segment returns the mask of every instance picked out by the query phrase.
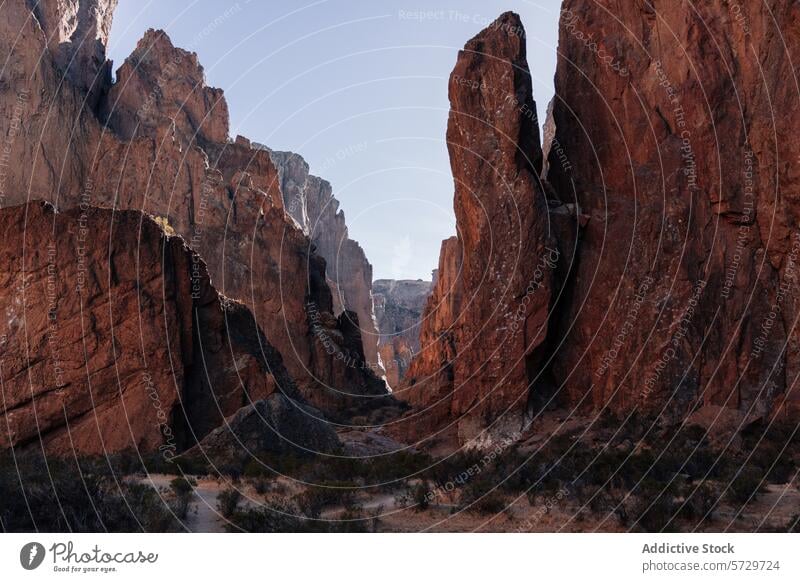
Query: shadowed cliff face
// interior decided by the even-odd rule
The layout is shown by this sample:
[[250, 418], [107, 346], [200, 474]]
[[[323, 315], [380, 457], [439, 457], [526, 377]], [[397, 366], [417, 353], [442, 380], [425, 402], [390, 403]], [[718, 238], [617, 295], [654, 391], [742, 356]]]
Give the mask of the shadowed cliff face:
[[[361, 395], [378, 396], [385, 393], [384, 383], [366, 366], [357, 327], [336, 317], [323, 259], [313, 252], [309, 238], [286, 214], [275, 167], [266, 151], [252, 147], [247, 138], [228, 139], [228, 114], [222, 91], [208, 87], [196, 55], [174, 47], [164, 32], [150, 30], [118, 71], [114, 86], [105, 76], [96, 106], [90, 106], [86, 84], [63, 76], [59, 56], [47, 40], [48, 32], [72, 22], [66, 3], [39, 2], [46, 25], [33, 18], [25, 1], [11, 0], [4, 9], [1, 44], [10, 58], [0, 93], [3, 132], [12, 136], [1, 204], [7, 206], [37, 199], [51, 201], [60, 209], [95, 206], [142, 210], [166, 225], [202, 256], [217, 290], [251, 308], [259, 327], [279, 353], [291, 378], [308, 401], [333, 415], [362, 403]], [[95, 31], [108, 29], [113, 3], [85, 0], [73, 3], [80, 14], [105, 15], [98, 26], [77, 26], [72, 36], [83, 34], [83, 39], [98, 41], [94, 57], [104, 62], [105, 35]]]
[[789, 56], [797, 56], [800, 9], [792, 3], [772, 2], [746, 7], [723, 2], [695, 4], [566, 1], [562, 12], [555, 99], [549, 109], [546, 182], [536, 180], [542, 165], [520, 25], [515, 15], [505, 14], [461, 50], [450, 81], [451, 112], [447, 135], [454, 178], [458, 237], [444, 242], [440, 262], [440, 273], [423, 318], [420, 353], [412, 363], [402, 395], [415, 405], [407, 426], [412, 439], [457, 428], [457, 440], [479, 439], [525, 425], [519, 414], [558, 405], [589, 411], [656, 412], [668, 423], [689, 419], [726, 431], [772, 415], [797, 415], [799, 398], [793, 387], [800, 367], [797, 330], [800, 239], [795, 162], [800, 154], [795, 125], [800, 96]]
[[378, 355], [378, 333], [372, 295], [372, 267], [359, 243], [349, 238], [344, 211], [339, 209], [340, 202], [334, 197], [330, 183], [309, 173], [309, 166], [302, 157], [292, 152], [270, 151], [270, 156], [278, 171], [280, 187], [287, 212], [311, 240], [318, 255], [325, 259], [328, 284], [332, 291], [335, 315], [340, 315], [345, 309], [357, 313], [365, 360], [377, 375], [382, 376], [385, 372]]
[[[652, 8], [621, 2], [568, 1], [563, 6], [553, 115], [559, 152], [551, 147], [548, 177], [562, 198], [577, 203], [590, 219], [583, 229], [571, 283], [553, 369], [569, 402], [624, 411], [640, 408], [662, 411], [669, 420], [680, 420], [696, 410], [723, 407], [745, 422], [778, 412], [797, 413], [798, 390], [792, 390], [800, 365], [798, 349], [798, 206], [793, 193], [798, 190], [798, 117], [786, 115], [800, 104], [792, 63], [800, 48], [800, 9], [795, 3], [773, 2], [738, 4], [714, 1], [695, 5], [654, 1]], [[599, 55], [579, 33], [598, 30]]]

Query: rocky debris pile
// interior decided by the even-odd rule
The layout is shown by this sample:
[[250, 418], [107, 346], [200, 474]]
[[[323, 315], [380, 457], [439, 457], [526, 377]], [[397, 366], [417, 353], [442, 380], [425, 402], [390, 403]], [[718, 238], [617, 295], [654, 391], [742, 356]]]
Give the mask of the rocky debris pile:
[[250, 462], [261, 463], [285, 455], [312, 458], [321, 453], [332, 454], [342, 448], [335, 431], [322, 417], [320, 411], [280, 394], [274, 394], [268, 398], [257, 401], [242, 407], [206, 436], [195, 446], [184, 453], [179, 460], [206, 462], [223, 469], [227, 466], [244, 466]]

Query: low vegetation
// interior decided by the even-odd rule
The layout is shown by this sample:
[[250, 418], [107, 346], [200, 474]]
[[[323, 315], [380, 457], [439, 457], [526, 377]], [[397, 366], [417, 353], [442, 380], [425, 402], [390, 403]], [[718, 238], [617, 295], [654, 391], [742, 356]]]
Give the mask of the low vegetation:
[[[365, 511], [363, 503], [387, 493], [397, 507], [422, 512], [469, 513], [512, 520], [526, 499], [535, 515], [560, 509], [563, 515], [607, 528], [652, 532], [694, 530], [743, 515], [774, 484], [797, 483], [800, 438], [796, 427], [789, 424], [753, 425], [738, 435], [734, 445], [712, 444], [699, 427], [661, 427], [650, 418], [617, 419], [605, 414], [593, 428], [592, 438], [582, 438], [580, 433], [557, 434], [528, 448], [509, 447], [487, 457], [486, 452], [464, 451], [437, 459], [421, 453], [404, 452], [365, 459], [281, 457], [254, 460], [216, 472], [199, 462], [169, 462], [162, 458], [126, 454], [84, 459], [45, 459], [34, 454], [0, 454], [0, 524], [3, 531], [182, 531], [197, 483], [188, 474], [218, 476], [236, 484], [218, 494], [218, 509], [232, 531], [373, 531], [379, 528], [378, 511]], [[168, 489], [158, 490], [139, 482], [151, 471], [175, 475]], [[241, 503], [241, 490], [251, 486], [260, 497], [257, 505]], [[789, 520], [768, 526], [776, 531], [798, 531], [798, 517]], [[313, 484], [298, 490], [298, 481]]]
[[44, 458], [39, 454], [31, 453], [13, 456], [9, 451], [0, 455], [0, 529], [5, 532], [175, 532], [184, 530], [181, 522], [182, 504], [172, 495], [161, 492], [148, 485], [139, 484], [114, 469], [107, 459], [68, 459]]

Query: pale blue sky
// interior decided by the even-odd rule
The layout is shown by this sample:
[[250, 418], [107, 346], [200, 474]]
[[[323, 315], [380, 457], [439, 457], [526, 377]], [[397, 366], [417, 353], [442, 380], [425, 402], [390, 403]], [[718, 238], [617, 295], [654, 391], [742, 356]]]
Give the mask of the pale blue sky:
[[231, 115], [231, 130], [270, 147], [300, 153], [309, 162], [312, 172], [330, 181], [346, 215], [351, 237], [360, 242], [373, 266], [375, 278], [430, 278], [430, 270], [436, 267], [441, 240], [455, 233], [453, 186], [445, 140], [448, 105], [447, 78], [464, 43], [506, 9], [520, 13], [527, 32], [528, 58], [534, 81], [534, 91], [541, 121], [553, 92], [559, 0], [473, 0], [424, 2], [333, 0], [284, 2], [247, 0], [120, 0], [110, 39], [109, 55], [118, 67], [148, 27], [165, 29], [176, 45], [197, 52], [210, 85], [224, 89]]

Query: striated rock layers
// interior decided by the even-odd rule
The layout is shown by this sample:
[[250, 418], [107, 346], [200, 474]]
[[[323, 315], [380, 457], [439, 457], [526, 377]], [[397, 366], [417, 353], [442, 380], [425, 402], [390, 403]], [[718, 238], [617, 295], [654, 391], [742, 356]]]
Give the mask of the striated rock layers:
[[386, 370], [386, 377], [390, 387], [399, 387], [414, 355], [419, 352], [420, 325], [427, 300], [432, 288], [432, 282], [420, 280], [393, 280], [381, 279], [373, 282], [373, 291], [377, 324], [380, 333], [379, 342], [379, 350], [383, 364]]
[[559, 253], [550, 230], [547, 201], [539, 177], [542, 161], [524, 34], [518, 16], [509, 12], [466, 44], [449, 79], [450, 110], [447, 139], [455, 185], [455, 208], [458, 236], [443, 243], [438, 276], [422, 325], [421, 350], [407, 374], [407, 387], [401, 395], [418, 409], [418, 417], [408, 421], [415, 431], [444, 430], [453, 422], [462, 440], [473, 438], [484, 425], [501, 422], [503, 431], [520, 431], [527, 402], [531, 371], [540, 363], [540, 348], [548, 334], [548, 316], [554, 289], [554, 272]]
[[798, 415], [800, 398], [795, 386], [800, 365], [798, 345], [800, 225], [797, 119], [784, 113], [798, 109], [800, 96], [792, 64], [800, 51], [800, 6], [778, 1], [746, 6], [717, 1], [691, 6], [660, 1], [644, 5], [621, 1], [566, 0], [561, 16], [556, 88], [549, 129], [547, 182], [539, 186], [534, 178], [542, 164], [528, 78], [518, 17], [506, 13], [466, 45], [450, 79], [451, 114], [448, 129], [458, 234], [443, 245], [439, 278], [427, 306], [421, 332], [421, 351], [408, 372], [405, 395], [417, 408], [407, 417], [409, 434], [417, 438], [455, 426], [462, 442], [476, 435], [475, 413], [489, 432], [509, 419], [517, 424], [527, 396], [529, 414], [553, 403], [585, 411], [657, 414], [664, 422], [699, 421], [723, 431], [776, 415]]
[[[277, 351], [269, 344], [246, 306], [221, 297], [211, 285], [203, 262], [180, 238], [166, 235], [156, 223], [138, 211], [117, 211], [89, 208], [58, 213], [47, 203], [35, 202], [0, 210], [0, 254], [5, 267], [0, 278], [0, 303], [7, 317], [2, 334], [3, 403], [0, 448], [39, 443], [48, 451], [65, 454], [104, 454], [134, 448], [143, 451], [160, 449], [165, 456], [174, 455], [222, 424], [224, 417], [276, 393], [287, 399], [300, 399]], [[312, 422], [298, 419], [299, 428]]]
[[60, 57], [47, 40], [51, 30], [71, 29], [73, 13], [66, 8], [75, 5], [78, 14], [95, 15], [100, 25], [75, 25], [70, 43], [96, 39], [92, 62], [99, 59], [98, 72], [109, 66], [104, 59], [105, 32], [110, 25], [112, 3], [95, 0], [38, 2], [41, 19], [35, 18], [24, 0], [10, 0], [3, 9], [5, 18], [0, 24], [0, 49], [9, 56], [0, 87], [0, 132], [7, 136], [3, 160], [0, 205], [7, 206], [38, 199], [51, 201], [58, 209], [93, 206], [140, 210], [155, 217], [165, 228], [178, 234], [205, 260], [211, 280], [219, 292], [248, 306], [270, 344], [281, 354], [285, 368], [303, 397], [332, 417], [367, 403], [374, 404], [385, 392], [385, 383], [365, 366], [355, 313], [333, 314], [333, 298], [326, 282], [325, 261], [312, 250], [308, 236], [286, 215], [276, 169], [267, 152], [252, 146], [246, 138], [228, 139], [228, 109], [221, 90], [207, 87], [196, 55], [174, 47], [164, 32], [150, 30], [118, 71], [116, 84], [110, 85], [107, 75], [102, 86], [76, 82], [62, 71]]
[[373, 302], [372, 277], [372, 267], [360, 245], [349, 237], [344, 212], [339, 209], [340, 202], [334, 197], [330, 183], [309, 173], [309, 166], [301, 156], [295, 153], [269, 150], [271, 158], [278, 170], [280, 187], [286, 211], [312, 240], [316, 253], [326, 260], [326, 272], [333, 295], [334, 311], [339, 316], [345, 309], [356, 313], [362, 339], [365, 361], [376, 374], [383, 375], [384, 369], [378, 355], [378, 334]]

